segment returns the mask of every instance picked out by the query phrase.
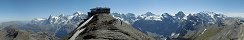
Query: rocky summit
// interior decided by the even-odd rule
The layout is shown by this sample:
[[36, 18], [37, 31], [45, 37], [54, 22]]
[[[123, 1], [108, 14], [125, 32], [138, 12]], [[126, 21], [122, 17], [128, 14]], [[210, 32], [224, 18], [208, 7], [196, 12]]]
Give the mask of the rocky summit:
[[[89, 14], [95, 16], [87, 23], [85, 24], [87, 25], [83, 26], [85, 28], [84, 31], [83, 31], [74, 39], [79, 40], [95, 39], [102, 40], [106, 39], [113, 40], [156, 40], [152, 38], [153, 37], [148, 36], [145, 34], [136, 29], [135, 29], [130, 25], [118, 19], [116, 19], [107, 13], [94, 12], [93, 14]], [[71, 39], [72, 35], [73, 37], [75, 32], [76, 33], [78, 31], [75, 31], [71, 32], [69, 36], [64, 39]], [[82, 30], [80, 29], [75, 29], [78, 30]], [[100, 11], [102, 10], [98, 10], [96, 11]]]

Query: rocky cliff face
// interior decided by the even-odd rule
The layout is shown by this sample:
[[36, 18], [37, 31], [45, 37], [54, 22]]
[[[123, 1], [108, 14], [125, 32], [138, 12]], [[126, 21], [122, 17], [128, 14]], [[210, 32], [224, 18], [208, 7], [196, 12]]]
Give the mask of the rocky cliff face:
[[84, 27], [86, 27], [85, 31], [80, 34], [79, 35], [77, 38], [78, 40], [87, 39], [97, 39], [101, 40], [103, 39], [118, 40], [155, 40], [152, 37], [148, 36], [141, 32], [135, 29], [130, 25], [118, 19], [113, 18], [113, 17], [108, 14], [96, 14], [92, 20], [88, 23], [89, 24]]

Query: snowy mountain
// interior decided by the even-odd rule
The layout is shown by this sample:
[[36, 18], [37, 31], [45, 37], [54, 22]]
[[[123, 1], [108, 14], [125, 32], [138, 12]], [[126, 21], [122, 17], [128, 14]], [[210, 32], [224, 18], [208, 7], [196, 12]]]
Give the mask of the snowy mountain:
[[50, 25], [48, 26], [53, 27], [55, 28], [51, 30], [55, 30], [51, 32], [54, 32], [54, 35], [59, 37], [63, 37], [64, 36], [70, 32], [75, 28], [76, 28], [79, 23], [85, 20], [82, 20], [87, 18], [87, 15], [79, 12], [76, 12], [72, 15], [66, 15], [62, 14], [58, 16], [54, 16], [50, 15], [49, 18], [36, 18], [32, 20], [30, 24], [39, 25]]
[[[199, 31], [203, 29], [204, 28], [208, 28], [208, 26], [213, 25], [221, 26], [224, 25], [224, 21], [225, 22], [227, 18], [231, 18], [233, 17], [228, 17], [222, 14], [218, 14], [213, 12], [209, 12], [205, 11], [194, 14], [190, 14], [186, 16], [182, 11], [179, 11], [179, 12], [174, 15], [176, 16], [173, 16], [167, 13], [163, 13], [162, 15], [156, 15], [150, 12], [145, 13], [145, 14], [134, 16], [134, 14], [131, 15], [133, 15], [132, 17], [128, 15], [123, 14], [113, 13], [114, 17], [122, 20], [131, 24], [135, 28], [145, 33], [151, 34], [152, 33], [156, 33], [158, 35], [159, 39], [160, 37], [163, 38], [168, 37], [166, 38], [173, 39], [170, 37], [174, 36], [174, 38], [178, 38], [176, 37], [175, 36], [176, 33], [178, 36], [184, 36], [186, 34], [190, 34], [187, 32], [192, 31]], [[130, 14], [132, 13], [127, 13]], [[203, 27], [204, 26], [206, 27]]]
[[53, 24], [62, 25], [71, 23], [72, 24], [76, 24], [77, 26], [77, 22], [81, 22], [83, 20], [81, 19], [86, 19], [86, 16], [88, 15], [78, 12], [76, 12], [72, 15], [66, 15], [62, 14], [58, 16], [54, 16], [50, 15], [49, 18], [45, 19], [47, 18], [36, 18], [32, 20], [32, 23], [37, 24]]

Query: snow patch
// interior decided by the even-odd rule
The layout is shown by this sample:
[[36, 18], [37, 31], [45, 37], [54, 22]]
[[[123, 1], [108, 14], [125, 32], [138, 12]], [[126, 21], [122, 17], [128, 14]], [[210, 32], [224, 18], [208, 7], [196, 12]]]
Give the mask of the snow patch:
[[145, 20], [151, 20], [162, 21], [161, 18], [163, 16], [157, 15], [153, 16], [151, 16], [145, 17]]

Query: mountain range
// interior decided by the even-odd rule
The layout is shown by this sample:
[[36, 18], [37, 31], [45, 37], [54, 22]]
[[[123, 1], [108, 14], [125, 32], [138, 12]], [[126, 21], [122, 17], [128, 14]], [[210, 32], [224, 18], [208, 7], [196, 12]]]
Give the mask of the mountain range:
[[[197, 13], [186, 15], [184, 12], [180, 11], [179, 12], [174, 15], [175, 16], [168, 14], [170, 13], [164, 13], [160, 15], [153, 14], [152, 12], [148, 12], [144, 14], [140, 15], [138, 15], [131, 13], [124, 14], [120, 13], [110, 13], [111, 16], [122, 21], [126, 22], [126, 23], [131, 25], [136, 29], [140, 30], [141, 32], [145, 33], [150, 36], [154, 37], [155, 39], [162, 40], [167, 39], [172, 40], [176, 39], [183, 40], [191, 40], [189, 39], [196, 40], [209, 40], [207, 39], [213, 40], [232, 39], [240, 39], [244, 38], [244, 36], [242, 36], [244, 31], [242, 31], [244, 26], [243, 21], [244, 23], [244, 18], [238, 17], [229, 17], [222, 14], [219, 14], [212, 12], [205, 11]], [[48, 36], [43, 36], [50, 39], [58, 39], [63, 37], [69, 33], [77, 27], [79, 23], [83, 21], [87, 18], [87, 14], [85, 14], [78, 12], [76, 12], [72, 15], [66, 15], [62, 14], [58, 16], [54, 16], [50, 15], [49, 18], [35, 18], [31, 21], [26, 23], [27, 22], [21, 22], [17, 21], [7, 22], [1, 23], [0, 31], [1, 30], [12, 30], [12, 28], [20, 30], [26, 30], [31, 31], [31, 33], [32, 35], [29, 36], [39, 35], [40, 33]], [[5, 32], [8, 33], [14, 33], [15, 31], [13, 32]]]

